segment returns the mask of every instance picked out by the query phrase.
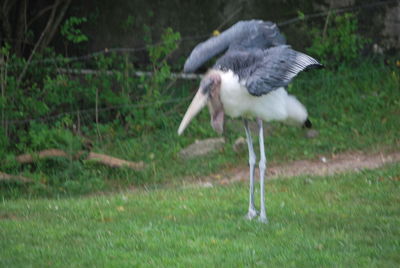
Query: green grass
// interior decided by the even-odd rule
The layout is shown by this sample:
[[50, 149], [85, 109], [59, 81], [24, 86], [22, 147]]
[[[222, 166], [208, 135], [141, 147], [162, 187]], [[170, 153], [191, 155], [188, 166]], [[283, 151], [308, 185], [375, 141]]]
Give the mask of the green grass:
[[400, 263], [400, 194], [400, 164], [394, 164], [377, 170], [326, 177], [301, 177], [288, 180], [274, 180], [267, 183], [267, 206], [270, 223], [266, 225], [255, 221], [244, 220], [248, 202], [248, 185], [241, 183], [210, 188], [191, 187], [175, 189], [166, 188], [149, 191], [141, 190], [105, 195], [68, 199], [4, 200], [0, 205], [0, 267], [225, 267], [397, 267]]

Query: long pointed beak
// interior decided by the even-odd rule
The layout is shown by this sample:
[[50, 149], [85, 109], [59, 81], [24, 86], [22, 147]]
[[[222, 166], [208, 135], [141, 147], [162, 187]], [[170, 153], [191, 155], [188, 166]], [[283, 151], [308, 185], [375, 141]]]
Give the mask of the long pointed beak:
[[179, 127], [178, 131], [178, 135], [181, 135], [190, 122], [201, 110], [207, 103], [208, 97], [208, 95], [203, 93], [203, 92], [202, 88], [199, 88], [184, 116]]

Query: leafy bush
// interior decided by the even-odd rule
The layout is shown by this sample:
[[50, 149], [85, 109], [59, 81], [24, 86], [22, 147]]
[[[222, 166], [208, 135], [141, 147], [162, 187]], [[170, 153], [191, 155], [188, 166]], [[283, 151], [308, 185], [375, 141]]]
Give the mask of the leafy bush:
[[[59, 129], [71, 131], [75, 127], [78, 133], [84, 132], [88, 135], [96, 134], [102, 136], [102, 130], [110, 133], [110, 126], [124, 125], [126, 130], [131, 130], [131, 134], [139, 135], [143, 130], [161, 127], [165, 120], [162, 116], [162, 104], [170, 98], [170, 94], [165, 94], [167, 80], [170, 79], [171, 69], [167, 60], [170, 55], [178, 46], [180, 35], [168, 27], [162, 36], [161, 41], [158, 45], [151, 45], [151, 38], [146, 39], [151, 68], [153, 75], [137, 77], [130, 57], [126, 54], [106, 53], [95, 57], [94, 66], [99, 72], [81, 77], [58, 72], [56, 67], [72, 68], [79, 68], [86, 67], [79, 63], [71, 62], [49, 49], [40, 54], [35, 54], [23, 80], [18, 82], [21, 71], [27, 64], [25, 60], [10, 53], [10, 46], [6, 45], [0, 50], [1, 62], [1, 93], [0, 100], [1, 108], [2, 144], [7, 143], [8, 150], [32, 150], [44, 148], [54, 146], [55, 135], [59, 134], [62, 141], [66, 136]], [[84, 35], [76, 27], [85, 19], [72, 17], [66, 21], [61, 31], [70, 42], [81, 42]], [[81, 129], [79, 121], [84, 121], [85, 129]], [[39, 124], [43, 131], [38, 131], [37, 123], [46, 120]], [[40, 146], [33, 141], [34, 136], [36, 141], [40, 141]], [[57, 130], [52, 133], [52, 127]], [[70, 121], [67, 125], [66, 118]], [[84, 110], [82, 114], [78, 112]]]
[[87, 20], [85, 16], [80, 18], [72, 16], [65, 21], [61, 28], [60, 33], [69, 41], [76, 44], [83, 42], [88, 41], [88, 37], [79, 29], [76, 27], [83, 23], [88, 21]]
[[144, 89], [144, 93], [142, 98], [138, 103], [140, 108], [135, 110], [135, 118], [139, 119], [138, 125], [140, 129], [153, 129], [158, 127], [162, 127], [163, 123], [166, 119], [163, 116], [162, 108], [164, 103], [168, 101], [170, 97], [166, 92], [168, 89], [166, 83], [171, 76], [171, 68], [167, 61], [168, 57], [178, 48], [178, 43], [180, 39], [180, 35], [178, 32], [174, 32], [171, 28], [167, 28], [162, 35], [160, 43], [156, 45], [151, 45], [152, 41], [150, 37], [146, 38], [148, 45], [149, 58], [152, 68], [153, 76], [143, 78], [142, 85]]
[[334, 15], [333, 23], [327, 25], [326, 32], [322, 32], [321, 30], [314, 29], [312, 30], [313, 42], [311, 47], [307, 49], [307, 52], [321, 60], [325, 65], [336, 67], [342, 64], [349, 64], [358, 58], [363, 47], [368, 41], [368, 40], [362, 37], [357, 34], [358, 26], [358, 21], [354, 14], [347, 13], [343, 15]]
[[56, 125], [51, 127], [47, 125], [34, 122], [30, 124], [29, 130], [26, 136], [21, 136], [20, 139], [19, 147], [21, 150], [28, 150], [26, 149], [37, 151], [50, 148], [58, 148], [71, 153], [76, 152], [82, 148], [82, 139], [78, 136], [74, 135], [67, 127], [72, 121], [66, 117], [63, 121], [65, 122], [63, 125], [61, 119]]

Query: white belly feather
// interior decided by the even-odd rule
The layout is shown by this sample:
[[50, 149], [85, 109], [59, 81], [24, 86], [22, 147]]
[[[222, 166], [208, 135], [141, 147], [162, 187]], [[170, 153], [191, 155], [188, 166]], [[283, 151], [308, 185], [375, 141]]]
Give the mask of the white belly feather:
[[224, 107], [225, 114], [226, 114], [234, 118], [240, 116], [250, 118], [259, 118], [265, 121], [285, 121], [290, 124], [303, 124], [307, 117], [307, 112], [304, 106], [293, 96], [289, 95], [283, 87], [277, 89], [259, 97], [250, 95], [243, 83], [240, 83], [238, 76], [231, 71], [225, 72], [220, 71], [221, 79], [221, 101]]

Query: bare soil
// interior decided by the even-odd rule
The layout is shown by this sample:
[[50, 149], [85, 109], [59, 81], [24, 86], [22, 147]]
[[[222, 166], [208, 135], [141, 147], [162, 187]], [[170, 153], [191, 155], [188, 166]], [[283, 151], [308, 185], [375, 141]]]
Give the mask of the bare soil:
[[[310, 160], [298, 160], [292, 162], [268, 165], [266, 179], [289, 178], [302, 175], [315, 175], [319, 176], [326, 175], [330, 175], [347, 172], [357, 172], [364, 169], [373, 169], [378, 168], [386, 164], [392, 163], [400, 161], [400, 152], [383, 153], [377, 153], [371, 154], [360, 152], [347, 152], [328, 156], [321, 156], [316, 159]], [[206, 187], [209, 183], [226, 184], [238, 181], [247, 181], [249, 177], [249, 167], [244, 165], [239, 167], [224, 171], [220, 173], [211, 175], [201, 180]], [[255, 178], [259, 178], [257, 169], [256, 168]]]

